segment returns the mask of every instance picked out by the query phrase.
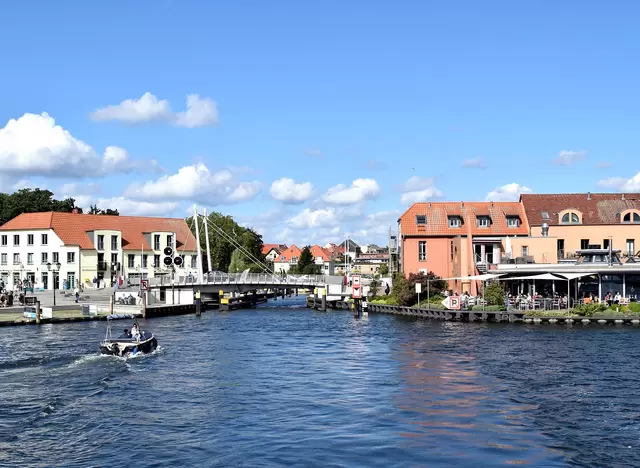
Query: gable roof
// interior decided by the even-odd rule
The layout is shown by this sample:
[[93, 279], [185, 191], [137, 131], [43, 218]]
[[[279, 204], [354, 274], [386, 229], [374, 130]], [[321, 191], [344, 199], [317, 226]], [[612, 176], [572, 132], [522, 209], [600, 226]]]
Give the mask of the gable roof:
[[288, 248], [286, 244], [263, 244], [262, 251], [262, 255], [266, 255], [273, 250], [274, 250], [279, 254], [284, 250]]
[[[523, 207], [519, 202], [491, 202], [435, 202], [415, 203], [400, 217], [399, 221], [402, 236], [455, 236], [466, 235], [489, 236], [527, 235], [529, 231]], [[491, 222], [490, 227], [478, 227], [476, 220], [482, 216], [490, 216]], [[455, 216], [462, 219], [463, 224], [458, 228], [449, 227], [448, 217]], [[516, 227], [507, 227], [507, 216], [516, 216], [520, 218], [520, 225]], [[415, 218], [420, 215], [426, 215], [426, 225], [418, 225]]]
[[316, 244], [310, 248], [310, 251], [314, 258], [314, 260], [318, 258], [319, 256], [325, 262], [329, 262], [331, 258], [331, 254], [325, 249]]
[[88, 232], [98, 230], [107, 230], [120, 231], [122, 236], [122, 250], [141, 250], [144, 245], [144, 250], [153, 250], [145, 235], [152, 232], [176, 232], [177, 251], [193, 251], [197, 249], [195, 236], [191, 232], [184, 219], [178, 218], [166, 218], [144, 217], [97, 215], [69, 213], [46, 212], [42, 213], [24, 213], [9, 221], [0, 227], [2, 231], [15, 230], [52, 229], [65, 245], [77, 245], [83, 249], [95, 249]]
[[[601, 225], [620, 224], [620, 213], [629, 209], [640, 209], [640, 193], [623, 194], [607, 193], [584, 193], [582, 194], [522, 194], [520, 199], [526, 213], [529, 225], [534, 226], [539, 226], [546, 222], [551, 226], [560, 224], [558, 213], [572, 209], [582, 213], [582, 225]], [[549, 214], [548, 218], [542, 218], [543, 211]]]
[[293, 257], [300, 257], [301, 251], [297, 246], [293, 245], [281, 252], [280, 252], [279, 256], [274, 259], [274, 263], [290, 262]]

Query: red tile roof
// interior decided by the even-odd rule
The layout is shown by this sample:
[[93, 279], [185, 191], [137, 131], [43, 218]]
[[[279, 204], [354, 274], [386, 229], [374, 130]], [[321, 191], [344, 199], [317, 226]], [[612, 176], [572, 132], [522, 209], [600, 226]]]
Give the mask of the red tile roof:
[[290, 262], [293, 257], [300, 258], [301, 250], [297, 246], [293, 245], [286, 249], [285, 251], [281, 252], [279, 256], [275, 258], [274, 263], [281, 262]]
[[[560, 225], [559, 212], [571, 209], [582, 213], [582, 225], [599, 225], [620, 224], [620, 213], [630, 209], [636, 209], [640, 211], [640, 193], [623, 194], [605, 193], [581, 194], [523, 194], [520, 199], [526, 213], [529, 225], [540, 226], [545, 222], [551, 225]], [[550, 219], [544, 219], [542, 215], [545, 211]]]
[[324, 262], [329, 262], [331, 258], [331, 254], [325, 249], [316, 244], [310, 248], [311, 253], [316, 260], [320, 256]]
[[[464, 235], [489, 236], [526, 235], [529, 231], [523, 207], [519, 202], [433, 202], [429, 203], [415, 203], [399, 219], [402, 236], [430, 236], [443, 237]], [[477, 226], [476, 217], [486, 215], [491, 216], [491, 223], [488, 228]], [[463, 222], [461, 227], [455, 228], [449, 227], [448, 216], [459, 216]], [[520, 223], [519, 227], [507, 227], [507, 215], [520, 217]], [[416, 215], [425, 215], [427, 219], [426, 225], [417, 225], [416, 220]]]
[[271, 250], [275, 250], [279, 254], [284, 250], [288, 249], [287, 245], [283, 244], [263, 244], [262, 251], [262, 255], [267, 255]]
[[51, 212], [43, 213], [24, 213], [0, 226], [0, 230], [14, 230], [53, 229], [65, 245], [77, 245], [83, 249], [95, 249], [87, 232], [98, 230], [112, 230], [121, 232], [123, 250], [141, 250], [143, 245], [145, 250], [152, 250], [144, 234], [155, 232], [175, 232], [178, 251], [195, 251], [197, 247], [195, 238], [184, 219], [178, 218], [166, 218], [96, 215]]

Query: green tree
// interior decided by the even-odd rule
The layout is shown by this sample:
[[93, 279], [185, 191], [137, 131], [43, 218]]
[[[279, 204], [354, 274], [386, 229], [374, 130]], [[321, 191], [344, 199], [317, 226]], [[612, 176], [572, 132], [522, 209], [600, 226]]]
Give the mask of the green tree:
[[105, 210], [101, 209], [96, 205], [90, 205], [90, 207], [87, 213], [89, 214], [102, 215], [106, 215], [119, 216], [119, 213], [117, 209], [111, 209], [109, 208]]
[[233, 251], [231, 258], [230, 263], [228, 270], [229, 273], [241, 273], [247, 268], [244, 259], [244, 254], [238, 249]]
[[4, 193], [0, 193], [0, 225], [8, 221], [23, 213], [44, 212], [50, 211], [61, 212], [71, 212], [75, 209], [82, 213], [82, 209], [77, 207], [73, 198], [68, 198], [61, 200], [53, 199], [54, 193], [48, 190], [37, 189], [28, 189], [24, 188], [10, 194]]
[[387, 264], [382, 264], [384, 265], [381, 265], [378, 271], [378, 274], [383, 277], [388, 275], [389, 273], [389, 268]]
[[485, 289], [484, 294], [485, 299], [489, 305], [496, 305], [503, 306], [505, 302], [505, 293], [501, 283], [498, 281], [493, 281], [488, 284]]
[[305, 246], [302, 250], [299, 258], [298, 263], [295, 269], [295, 273], [302, 274], [319, 274], [320, 269], [318, 265], [315, 264], [315, 260], [312, 254], [309, 246]]

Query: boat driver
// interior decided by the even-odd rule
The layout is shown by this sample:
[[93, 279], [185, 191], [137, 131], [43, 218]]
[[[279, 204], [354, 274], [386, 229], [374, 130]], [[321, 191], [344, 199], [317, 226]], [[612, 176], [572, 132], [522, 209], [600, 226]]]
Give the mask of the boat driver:
[[140, 333], [138, 327], [136, 323], [134, 323], [131, 329], [131, 337], [135, 339], [139, 339], [140, 337]]

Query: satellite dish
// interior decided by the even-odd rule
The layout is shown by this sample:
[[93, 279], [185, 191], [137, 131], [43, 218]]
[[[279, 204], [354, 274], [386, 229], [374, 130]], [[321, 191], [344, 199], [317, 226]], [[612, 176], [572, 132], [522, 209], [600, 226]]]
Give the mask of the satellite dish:
[[167, 246], [168, 247], [165, 247], [163, 251], [165, 256], [172, 256], [173, 254], [173, 249], [171, 247]]

